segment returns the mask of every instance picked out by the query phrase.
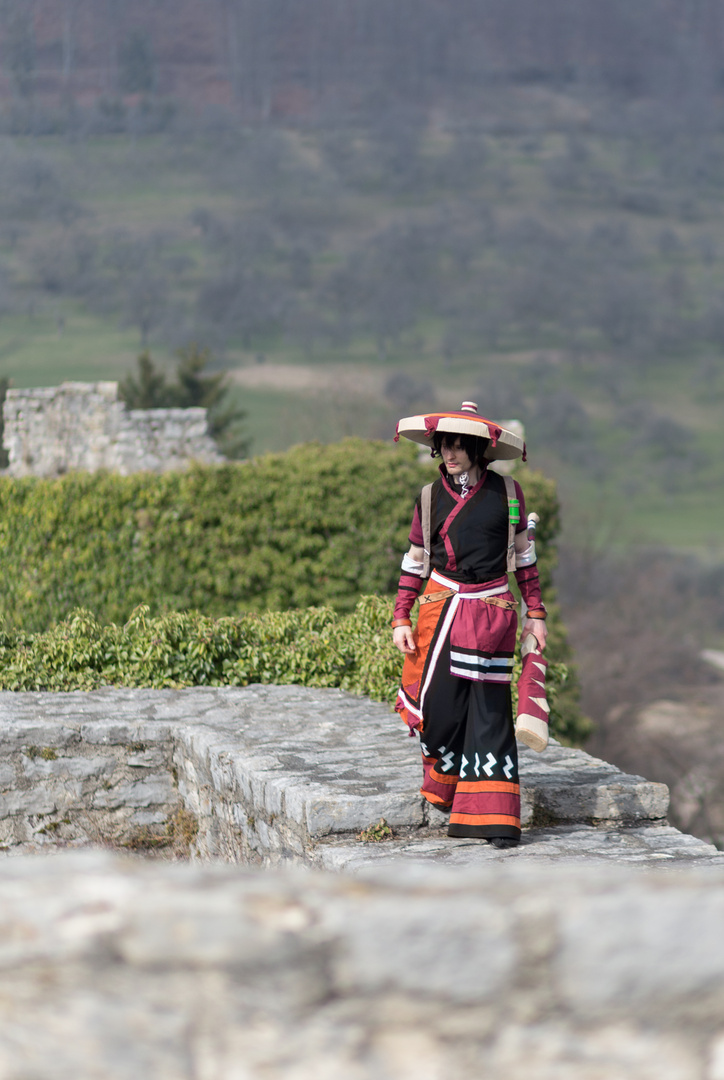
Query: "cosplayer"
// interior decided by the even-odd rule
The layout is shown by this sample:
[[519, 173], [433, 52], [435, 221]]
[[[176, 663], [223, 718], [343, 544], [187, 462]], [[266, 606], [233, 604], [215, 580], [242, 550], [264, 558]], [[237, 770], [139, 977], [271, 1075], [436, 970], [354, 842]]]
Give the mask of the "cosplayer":
[[[517, 751], [511, 704], [511, 681], [516, 640], [517, 602], [509, 590], [508, 573], [513, 571], [528, 612], [523, 630], [524, 646], [545, 676], [545, 608], [542, 603], [534, 548], [527, 531], [524, 496], [517, 482], [488, 468], [489, 461], [525, 456], [524, 442], [516, 434], [478, 415], [476, 403], [464, 402], [460, 411], [401, 419], [397, 434], [430, 446], [433, 456], [441, 456], [440, 478], [424, 488], [416, 501], [408, 551], [404, 558], [392, 625], [394, 643], [406, 657], [396, 706], [412, 732], [420, 732], [423, 763], [422, 796], [440, 809], [450, 808], [449, 836], [483, 838], [498, 848], [515, 846], [520, 838], [520, 798]], [[543, 718], [529, 720], [547, 733], [546, 715], [535, 705], [527, 706]], [[420, 604], [416, 631], [412, 631], [410, 612], [418, 596]], [[533, 700], [547, 711], [543, 691], [533, 690]]]

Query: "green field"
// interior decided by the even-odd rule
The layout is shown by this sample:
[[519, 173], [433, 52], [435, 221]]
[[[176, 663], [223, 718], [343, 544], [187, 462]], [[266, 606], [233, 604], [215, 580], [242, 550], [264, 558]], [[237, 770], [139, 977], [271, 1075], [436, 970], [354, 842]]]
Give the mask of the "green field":
[[[434, 404], [452, 408], [471, 395], [493, 416], [518, 416], [526, 423], [531, 459], [560, 480], [567, 534], [623, 545], [666, 546], [724, 560], [724, 288], [724, 140], [714, 134], [709, 151], [714, 164], [696, 178], [672, 171], [662, 143], [544, 130], [534, 134], [477, 134], [481, 154], [452, 169], [460, 150], [451, 134], [431, 129], [421, 138], [410, 175], [386, 174], [366, 133], [348, 133], [332, 155], [328, 132], [279, 130], [231, 137], [161, 136], [136, 140], [113, 135], [72, 144], [59, 137], [0, 140], [0, 371], [18, 387], [50, 385], [66, 380], [117, 379], [132, 369], [146, 339], [159, 366], [171, 369], [175, 347], [193, 337], [216, 350], [220, 367], [268, 370], [269, 382], [232, 391], [246, 412], [253, 453], [284, 448], [303, 441], [391, 435], [396, 416]], [[310, 369], [317, 380], [300, 390], [274, 376], [278, 364]], [[335, 384], [340, 366], [366, 376], [361, 390]], [[232, 304], [203, 298], [233, 282]]]

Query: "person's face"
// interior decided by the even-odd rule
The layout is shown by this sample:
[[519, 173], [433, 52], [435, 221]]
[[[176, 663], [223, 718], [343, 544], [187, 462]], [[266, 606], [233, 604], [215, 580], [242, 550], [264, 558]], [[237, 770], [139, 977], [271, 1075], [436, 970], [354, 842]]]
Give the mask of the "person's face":
[[441, 455], [449, 476], [458, 476], [470, 470], [472, 466], [472, 463], [466, 452], [461, 448], [459, 436], [451, 443], [443, 442], [441, 449]]

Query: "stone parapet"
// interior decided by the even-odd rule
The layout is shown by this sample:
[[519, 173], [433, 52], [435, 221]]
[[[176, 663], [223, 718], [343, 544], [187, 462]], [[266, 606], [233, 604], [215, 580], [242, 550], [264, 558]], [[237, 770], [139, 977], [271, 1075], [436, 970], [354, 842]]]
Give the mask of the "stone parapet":
[[[526, 827], [520, 847], [500, 851], [478, 840], [452, 840], [445, 835], [445, 818], [419, 797], [419, 745], [385, 706], [335, 690], [254, 686], [160, 691], [107, 689], [86, 693], [0, 693], [0, 836], [4, 857], [0, 879], [0, 1079], [102, 1077], [106, 1080], [438, 1080], [504, 1076], [512, 1080], [724, 1080], [724, 854], [666, 825], [667, 789], [555, 744], [540, 756], [521, 753]], [[192, 856], [193, 862], [142, 861], [97, 850], [106, 845]], [[384, 816], [396, 835], [385, 843], [361, 842], [356, 833]]]
[[520, 1080], [722, 1080], [724, 1072], [724, 872], [667, 874], [616, 867], [493, 865], [476, 869], [395, 866], [349, 876], [294, 870], [241, 873], [238, 868], [132, 863], [101, 853], [63, 853], [48, 859], [19, 858], [4, 864], [0, 887], [3, 932], [0, 941], [0, 1076], [172, 1080], [395, 1080], [497, 1077]]
[[[169, 823], [183, 809], [198, 825], [194, 856], [264, 866], [288, 861], [354, 870], [379, 860], [450, 859], [459, 861], [509, 857], [477, 841], [454, 841], [444, 836], [446, 817], [420, 797], [419, 746], [387, 706], [337, 690], [260, 685], [243, 688], [198, 688], [164, 691], [105, 689], [88, 693], [0, 693], [0, 840], [7, 850], [55, 844], [138, 843], [140, 829], [150, 842], [162, 840]], [[670, 829], [664, 821], [669, 798], [666, 787], [629, 775], [578, 750], [553, 745], [540, 757], [521, 747], [524, 843], [513, 855], [546, 858], [574, 853], [576, 858], [608, 859], [611, 854], [640, 861], [724, 861], [713, 847]], [[386, 844], [360, 844], [356, 835], [382, 817], [396, 836]]]
[[213, 464], [224, 461], [208, 431], [206, 410], [201, 408], [175, 409], [127, 410], [118, 396], [118, 384], [114, 382], [65, 382], [58, 387], [8, 390], [4, 408], [4, 444], [9, 456], [8, 475], [55, 477], [77, 470], [94, 471], [104, 469], [125, 475], [144, 470], [157, 472], [188, 467], [191, 461]]

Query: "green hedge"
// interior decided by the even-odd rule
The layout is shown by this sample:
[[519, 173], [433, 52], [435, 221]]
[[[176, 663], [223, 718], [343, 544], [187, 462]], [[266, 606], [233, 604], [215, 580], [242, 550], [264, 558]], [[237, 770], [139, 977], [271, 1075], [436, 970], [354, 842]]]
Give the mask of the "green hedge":
[[[393, 600], [370, 596], [361, 598], [352, 614], [341, 615], [329, 607], [211, 619], [197, 613], [175, 614], [151, 618], [147, 606], [139, 607], [124, 626], [100, 624], [88, 611], [79, 610], [46, 633], [30, 634], [6, 629], [0, 633], [0, 688], [14, 690], [91, 690], [105, 685], [161, 688], [191, 686], [243, 686], [255, 683], [298, 684], [313, 687], [337, 687], [393, 704], [399, 683], [401, 656], [392, 644], [389, 626]], [[555, 734], [566, 741], [580, 740], [581, 731], [559, 707], [567, 674], [566, 664], [556, 663], [550, 668], [549, 695], [553, 707], [552, 722]]]
[[[342, 687], [388, 701], [397, 685], [402, 660], [389, 641], [390, 601], [376, 598], [394, 593], [416, 493], [436, 473], [433, 462], [419, 460], [415, 446], [349, 440], [333, 445], [311, 444], [244, 463], [158, 475], [71, 474], [57, 481], [0, 479], [0, 619], [3, 629], [1, 686], [14, 689], [73, 689], [102, 685], [213, 685], [276, 681]], [[559, 511], [553, 482], [524, 468], [519, 473], [529, 509], [539, 512], [539, 564], [545, 595], [550, 597]], [[559, 734], [576, 742], [588, 732], [579, 710], [574, 674], [558, 693]], [[564, 627], [552, 611], [550, 660], [565, 666], [570, 658]], [[340, 635], [349, 637], [350, 647], [340, 645]], [[132, 610], [141, 611], [122, 627]]]
[[[71, 474], [59, 480], [0, 479], [0, 617], [10, 625], [36, 631], [45, 629], [80, 607], [92, 610], [101, 622], [123, 622], [138, 604], [148, 604], [154, 614], [197, 609], [210, 616], [328, 605], [339, 611], [351, 611], [360, 595], [395, 591], [402, 552], [406, 549], [413, 501], [421, 485], [435, 472], [432, 463], [420, 463], [414, 446], [348, 440], [332, 445], [311, 444], [244, 463], [156, 475]], [[549, 577], [553, 553], [549, 543], [558, 529], [554, 484], [535, 473], [521, 473], [531, 506], [541, 514], [542, 570]]]

